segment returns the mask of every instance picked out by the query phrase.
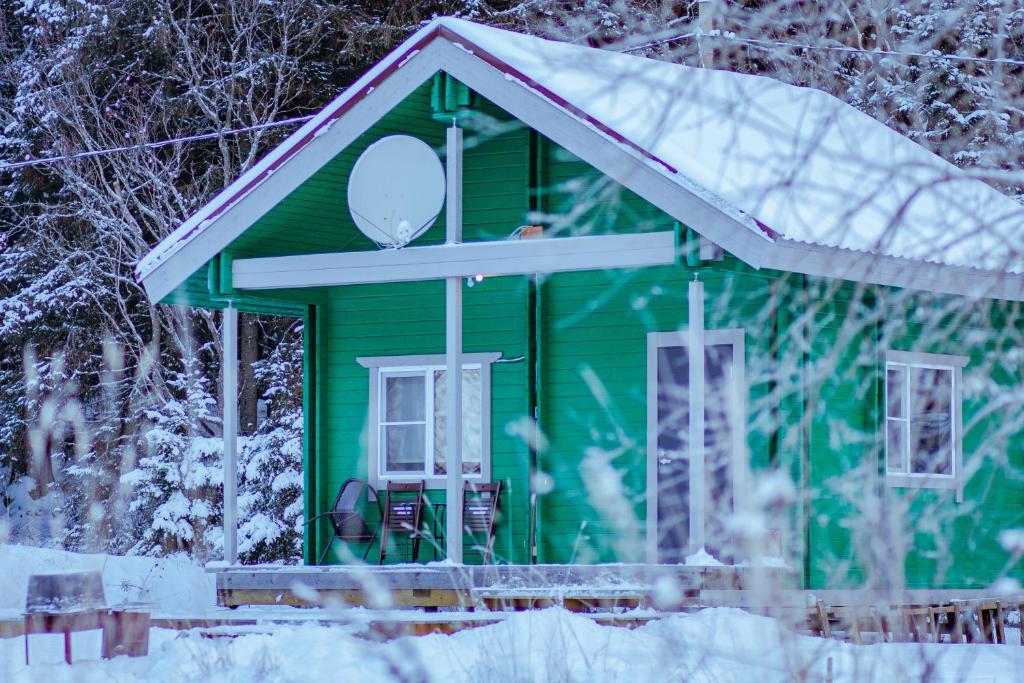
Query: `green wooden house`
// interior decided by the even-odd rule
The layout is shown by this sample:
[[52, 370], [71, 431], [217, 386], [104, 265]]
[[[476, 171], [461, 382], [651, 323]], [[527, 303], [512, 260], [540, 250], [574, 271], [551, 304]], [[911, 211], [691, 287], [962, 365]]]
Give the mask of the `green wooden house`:
[[[1019, 204], [828, 94], [753, 76], [695, 68], [529, 37], [454, 19], [440, 19], [415, 34], [153, 250], [137, 270], [151, 298], [166, 304], [225, 309], [226, 556], [234, 563], [235, 330], [237, 311], [300, 316], [305, 320], [305, 506], [309, 518], [329, 508], [342, 481], [356, 476], [381, 489], [390, 481], [423, 480], [433, 503], [456, 496], [464, 481], [502, 481], [503, 489], [494, 557], [508, 563], [755, 563], [786, 564], [806, 587], [899, 584], [924, 587], [984, 587], [1003, 577], [1023, 578], [1010, 530], [1024, 525], [1024, 400], [1024, 330], [1018, 308], [1024, 297], [1024, 212]], [[365, 148], [389, 135], [410, 135], [432, 146], [448, 167], [448, 206], [430, 230], [403, 249], [382, 249], [355, 228], [345, 196], [350, 170]], [[462, 544], [458, 514], [449, 506], [447, 553], [455, 562], [480, 562], [470, 542]], [[444, 377], [462, 365], [461, 419], [445, 423]], [[314, 562], [330, 536], [326, 522], [307, 526], [306, 561]]]

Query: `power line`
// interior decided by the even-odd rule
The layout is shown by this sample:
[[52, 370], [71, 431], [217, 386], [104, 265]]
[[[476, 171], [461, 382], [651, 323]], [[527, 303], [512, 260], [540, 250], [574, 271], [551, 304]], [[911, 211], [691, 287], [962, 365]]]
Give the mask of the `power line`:
[[638, 45], [629, 47], [621, 50], [621, 52], [626, 53], [660, 45], [677, 40], [687, 39], [695, 37], [699, 34], [693, 32], [689, 33], [674, 35], [663, 38], [657, 39]]
[[794, 43], [785, 41], [745, 38], [723, 34], [712, 37], [731, 41], [745, 43], [765, 47], [783, 47], [806, 50], [816, 50], [849, 53], [857, 53], [878, 56], [914, 57], [927, 59], [1024, 66], [1024, 60], [1019, 60], [1003, 58], [988, 58], [965, 55], [934, 52], [923, 53], [919, 52], [905, 52], [890, 50], [857, 48], [845, 46], [813, 45]]
[[935, 52], [904, 52], [892, 50], [870, 49], [830, 45], [815, 45], [776, 40], [746, 38], [721, 32], [702, 35], [698, 31], [672, 36], [622, 50], [622, 52], [631, 52], [673, 41], [697, 38], [738, 42], [764, 48], [785, 48], [862, 54], [876, 56], [913, 57], [925, 59], [1020, 66], [1024, 66], [1024, 60], [1001, 58], [991, 58]]
[[308, 115], [221, 131], [217, 131], [152, 142], [113, 148], [94, 150], [59, 156], [5, 163], [0, 162], [0, 172], [14, 170], [25, 167], [40, 165], [47, 165], [59, 162], [102, 156], [118, 153], [159, 148], [170, 145], [186, 142], [206, 140], [253, 131], [302, 123], [311, 120], [314, 115]]
[[[94, 150], [67, 155], [4, 163], [0, 162], [0, 172], [16, 170], [21, 168], [140, 150], [155, 149], [179, 143], [206, 140], [253, 131], [302, 123], [312, 119], [313, 115], [303, 116], [222, 131], [216, 131], [171, 139], [113, 148]], [[748, 38], [722, 33], [715, 33], [704, 37], [714, 40], [722, 40], [742, 43], [764, 48], [783, 48], [863, 54], [874, 56], [916, 57], [926, 59], [1024, 66], [1024, 60], [976, 57], [965, 55], [938, 53], [904, 52], [888, 50], [855, 48], [847, 46], [814, 45], [775, 40]], [[677, 40], [700, 38], [700, 32], [692, 32], [659, 39], [643, 44], [626, 48], [621, 52], [631, 52]]]

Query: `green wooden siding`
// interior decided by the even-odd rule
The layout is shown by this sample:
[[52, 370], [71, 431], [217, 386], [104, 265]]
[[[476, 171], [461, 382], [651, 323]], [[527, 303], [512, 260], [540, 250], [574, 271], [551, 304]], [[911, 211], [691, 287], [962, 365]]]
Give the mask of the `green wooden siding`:
[[[369, 371], [356, 363], [359, 356], [439, 354], [444, 352], [444, 282], [430, 282], [413, 285], [401, 284], [352, 287], [331, 297], [328, 305], [329, 345], [325, 405], [327, 450], [321, 479], [330, 492], [349, 476], [366, 476], [368, 464], [367, 442]], [[491, 446], [492, 478], [504, 481], [503, 514], [495, 545], [496, 557], [513, 562], [525, 562], [528, 531], [528, 454], [520, 439], [507, 435], [505, 426], [527, 416], [527, 363], [518, 359], [526, 354], [527, 338], [526, 286], [523, 277], [491, 278], [464, 294], [464, 349], [467, 353], [500, 352], [506, 361], [492, 364], [491, 413], [492, 417]], [[445, 502], [444, 490], [428, 490], [432, 502]], [[423, 546], [420, 558], [431, 559], [434, 555]], [[467, 561], [473, 561], [475, 553], [467, 552]]]
[[[698, 267], [668, 266], [630, 271], [567, 273], [541, 278], [533, 296], [529, 276], [492, 278], [465, 292], [465, 351], [501, 353], [505, 361], [492, 366], [492, 474], [507, 485], [495, 554], [504, 561], [529, 562], [529, 450], [508, 428], [530, 415], [532, 353], [537, 358], [536, 413], [546, 442], [537, 463], [554, 485], [538, 499], [539, 562], [642, 561], [646, 518], [646, 334], [686, 329], [688, 283], [697, 276], [705, 283], [707, 328], [744, 330], [749, 397], [747, 442], [755, 475], [774, 467], [790, 475], [803, 495], [771, 520], [809, 587], [857, 585], [867, 579], [873, 528], [853, 523], [878, 505], [909, 501], [904, 527], [913, 533], [904, 568], [910, 586], [980, 586], [993, 581], [1008, 559], [995, 538], [1000, 529], [1024, 525], [1021, 431], [999, 410], [986, 414], [1003, 392], [1023, 386], [1021, 350], [1006, 330], [1021, 332], [1018, 306], [997, 302], [983, 304], [772, 271], [754, 271], [729, 255]], [[290, 295], [310, 297], [316, 322], [307, 347], [307, 388], [316, 399], [315, 414], [307, 417], [308, 512], [325, 510], [343, 479], [367, 473], [368, 372], [355, 361], [360, 356], [444, 353], [444, 284], [429, 282], [335, 288]], [[466, 240], [501, 239], [524, 223], [543, 222], [561, 235], [675, 229], [675, 221], [564, 151], [504, 117], [493, 105], [477, 102], [478, 118], [466, 135], [464, 220]], [[966, 354], [964, 463], [972, 474], [961, 504], [950, 493], [885, 488], [882, 395], [885, 348]], [[227, 249], [233, 257], [374, 249], [353, 227], [345, 202], [346, 177], [357, 156], [377, 137], [395, 132], [417, 135], [442, 152], [445, 122], [433, 116], [428, 82], [259, 221]], [[213, 305], [202, 269], [173, 296], [192, 305]], [[943, 311], [941, 334], [925, 327], [922, 312]], [[309, 532], [309, 552], [321, 549], [327, 530], [324, 524]], [[444, 241], [444, 215], [418, 244]], [[943, 566], [940, 555], [956, 558], [955, 566]], [[432, 500], [443, 500], [444, 491], [430, 491]]]

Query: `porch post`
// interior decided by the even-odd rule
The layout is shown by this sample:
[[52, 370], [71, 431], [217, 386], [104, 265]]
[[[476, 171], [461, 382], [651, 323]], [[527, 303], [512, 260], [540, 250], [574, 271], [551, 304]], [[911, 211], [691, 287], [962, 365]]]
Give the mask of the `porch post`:
[[[447, 406], [446, 432], [447, 498], [446, 537], [447, 559], [460, 565], [463, 561], [462, 532], [463, 528], [462, 491], [463, 486], [462, 463], [462, 277], [448, 277], [446, 281], [446, 349], [447, 379], [446, 386]], [[446, 209], [446, 243], [459, 243], [462, 239], [462, 130], [456, 126], [453, 119], [453, 126], [447, 130], [447, 145], [446, 178], [447, 186]]]
[[238, 411], [238, 311], [230, 301], [223, 312], [223, 329], [222, 333], [223, 353], [223, 421], [224, 517], [224, 560], [230, 565], [237, 564], [237, 453]]
[[689, 421], [688, 441], [689, 447], [689, 485], [690, 513], [689, 520], [690, 552], [696, 552], [705, 546], [705, 454], [704, 385], [705, 381], [704, 328], [704, 288], [702, 282], [696, 279], [689, 283], [688, 294], [688, 331], [689, 335], [688, 354], [689, 379], [688, 386]]

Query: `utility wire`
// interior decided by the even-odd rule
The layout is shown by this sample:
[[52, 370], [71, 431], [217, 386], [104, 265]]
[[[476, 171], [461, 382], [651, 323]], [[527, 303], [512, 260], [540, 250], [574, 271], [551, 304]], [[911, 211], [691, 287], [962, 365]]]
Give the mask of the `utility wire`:
[[766, 49], [783, 47], [792, 49], [825, 51], [862, 54], [876, 56], [914, 57], [923, 59], [1024, 66], [1024, 60], [1001, 58], [991, 58], [935, 52], [905, 52], [890, 50], [857, 48], [848, 46], [814, 45], [775, 40], [748, 38], [722, 33], [701, 34], [697, 32], [691, 32], [657, 40], [637, 46], [626, 48], [621, 52], [631, 52], [677, 40], [700, 38], [711, 41], [719, 40], [743, 43]]
[[782, 47], [806, 50], [816, 50], [849, 53], [857, 53], [876, 56], [914, 57], [935, 60], [957, 61], [979, 63], [1024, 66], [1024, 60], [1019, 60], [1004, 58], [989, 58], [936, 52], [905, 52], [890, 50], [857, 48], [845, 46], [813, 45], [793, 43], [784, 41], [746, 38], [724, 34], [717, 36], [711, 36], [712, 39], [719, 38], [729, 41], [738, 42], [764, 47]]
[[298, 124], [311, 120], [314, 115], [308, 115], [221, 131], [217, 131], [134, 145], [75, 153], [74, 154], [4, 163], [0, 161], [0, 172], [38, 165], [47, 165], [59, 162], [102, 156], [125, 152], [160, 148], [166, 146], [186, 142], [206, 140], [253, 131]]
[[[745, 38], [725, 33], [716, 33], [703, 36], [698, 32], [690, 32], [660, 39], [620, 50], [624, 52], [631, 52], [678, 40], [701, 38], [737, 42], [763, 48], [782, 48], [862, 54], [876, 56], [916, 57], [925, 59], [1020, 66], [1024, 66], [1024, 60], [976, 57], [956, 54], [909, 52], [875, 49], [867, 49], [844, 46], [814, 45], [775, 40]], [[165, 146], [187, 142], [206, 140], [248, 132], [303, 123], [312, 119], [313, 115], [303, 116], [222, 131], [218, 131], [135, 145], [89, 151], [72, 154], [13, 162], [0, 163], [0, 172], [16, 170], [22, 168], [126, 152], [160, 148]]]

